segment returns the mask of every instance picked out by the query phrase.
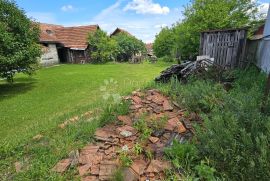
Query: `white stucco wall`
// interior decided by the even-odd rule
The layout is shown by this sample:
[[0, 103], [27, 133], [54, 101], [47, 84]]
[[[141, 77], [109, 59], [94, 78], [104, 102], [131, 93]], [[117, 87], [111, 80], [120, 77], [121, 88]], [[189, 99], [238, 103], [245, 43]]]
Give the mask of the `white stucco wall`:
[[41, 61], [40, 63], [44, 66], [48, 66], [52, 65], [57, 64], [59, 63], [59, 59], [57, 49], [55, 44], [47, 44], [49, 45], [45, 48], [43, 48], [43, 52], [41, 57]]

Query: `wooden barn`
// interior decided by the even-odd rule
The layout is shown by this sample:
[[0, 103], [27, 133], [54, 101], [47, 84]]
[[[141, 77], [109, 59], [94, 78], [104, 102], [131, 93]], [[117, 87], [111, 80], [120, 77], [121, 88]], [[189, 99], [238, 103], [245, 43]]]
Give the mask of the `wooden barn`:
[[59, 63], [85, 63], [90, 62], [89, 54], [88, 49], [88, 36], [90, 32], [96, 31], [100, 27], [97, 25], [82, 26], [72, 27], [65, 27], [58, 25], [45, 24], [41, 23], [40, 26], [41, 31], [40, 38], [40, 42], [43, 48], [43, 54], [41, 58], [41, 64], [47, 65]]
[[247, 37], [247, 29], [243, 28], [238, 29], [217, 30], [213, 30], [205, 31], [201, 33], [200, 46], [200, 50], [199, 54], [201, 55], [205, 55], [209, 56], [214, 59], [214, 63], [219, 65], [225, 68], [232, 68], [241, 67], [245, 66], [246, 63], [244, 58], [245, 54], [245, 50]]

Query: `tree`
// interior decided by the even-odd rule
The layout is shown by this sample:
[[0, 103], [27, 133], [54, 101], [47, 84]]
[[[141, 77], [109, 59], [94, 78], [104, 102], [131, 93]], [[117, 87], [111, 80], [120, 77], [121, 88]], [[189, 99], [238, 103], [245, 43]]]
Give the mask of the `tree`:
[[[184, 17], [182, 21], [178, 23], [170, 29], [175, 36], [174, 37], [170, 35], [175, 42], [173, 46], [169, 46], [166, 52], [167, 56], [170, 52], [169, 50], [173, 50], [175, 48], [179, 50], [181, 55], [181, 59], [194, 59], [198, 55], [199, 47], [200, 36], [200, 32], [211, 29], [216, 29], [237, 28], [249, 26], [253, 26], [257, 20], [257, 14], [258, 10], [257, 6], [256, 1], [252, 0], [191, 0], [192, 3], [186, 7], [183, 13]], [[157, 37], [156, 42], [162, 43], [166, 45], [168, 41], [166, 37], [159, 41], [160, 37], [165, 32], [170, 30], [164, 29]]]
[[115, 36], [113, 36], [113, 38], [118, 44], [118, 51], [117, 60], [120, 61], [127, 61], [131, 59], [133, 55], [134, 55], [140, 52], [146, 52], [146, 48], [144, 43], [133, 36], [123, 32], [121, 33], [120, 33]]
[[164, 27], [158, 35], [157, 35], [153, 45], [153, 49], [155, 53], [156, 56], [160, 58], [166, 56], [171, 56], [172, 52], [175, 42], [175, 35], [173, 31], [174, 30], [167, 27], [165, 29]]
[[40, 57], [41, 53], [41, 49], [38, 44], [39, 38], [39, 26], [26, 17], [25, 13], [17, 7], [17, 6], [13, 1], [5, 0], [0, 0], [0, 77], [5, 78], [12, 83], [15, 72], [22, 72], [30, 75], [33, 73], [38, 62], [38, 58]]
[[118, 46], [116, 41], [107, 36], [106, 32], [103, 31], [99, 29], [96, 32], [92, 33], [89, 34], [89, 38], [88, 38], [90, 50], [90, 54], [91, 60], [95, 63], [103, 63], [116, 60], [117, 53], [118, 49]]

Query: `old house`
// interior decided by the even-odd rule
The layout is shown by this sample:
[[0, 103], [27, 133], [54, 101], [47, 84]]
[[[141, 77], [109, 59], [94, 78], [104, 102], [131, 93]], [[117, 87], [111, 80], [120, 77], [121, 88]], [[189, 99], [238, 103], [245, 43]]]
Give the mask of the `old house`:
[[113, 30], [113, 33], [111, 33], [110, 37], [118, 35], [119, 33], [123, 33], [127, 34], [131, 36], [134, 36], [132, 35], [127, 31], [123, 29], [119, 28], [116, 28], [114, 32]]
[[153, 47], [153, 43], [148, 43], [146, 44], [145, 44], [147, 52], [147, 53], [149, 56], [153, 56], [154, 54]]
[[40, 42], [42, 46], [43, 52], [41, 59], [41, 64], [46, 65], [56, 64], [61, 62], [62, 63], [86, 63], [90, 61], [88, 54], [88, 36], [90, 32], [96, 31], [100, 27], [97, 25], [82, 26], [72, 27], [65, 27], [58, 25], [45, 24], [41, 23], [40, 26], [41, 31], [40, 38]]

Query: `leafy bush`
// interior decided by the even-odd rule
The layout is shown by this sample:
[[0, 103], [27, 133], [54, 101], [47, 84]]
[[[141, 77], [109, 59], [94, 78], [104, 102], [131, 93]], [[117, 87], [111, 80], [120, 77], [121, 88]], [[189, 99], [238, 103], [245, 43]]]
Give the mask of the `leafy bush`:
[[260, 111], [260, 103], [262, 99], [264, 81], [266, 78], [252, 69], [249, 72], [241, 73], [237, 76], [240, 77], [236, 82], [233, 89], [228, 93], [224, 99], [224, 105], [216, 107], [211, 114], [204, 115], [205, 125], [204, 129], [198, 127], [198, 139], [200, 144], [198, 146], [203, 156], [208, 156], [215, 168], [223, 173], [231, 180], [268, 180], [270, 176], [270, 154], [269, 150], [270, 142], [270, 131], [269, 116], [263, 115]]
[[174, 166], [174, 167], [183, 169], [187, 171], [190, 171], [194, 166], [194, 164], [198, 158], [198, 151], [196, 147], [194, 145], [190, 144], [181, 144], [176, 141], [174, 141], [172, 147], [168, 148], [165, 149], [165, 153], [167, 157], [171, 159]]
[[115, 36], [111, 37], [117, 42], [118, 46], [117, 57], [117, 61], [123, 61], [121, 62], [128, 61], [132, 58], [133, 54], [134, 55], [141, 52], [142, 53], [146, 52], [146, 48], [144, 43], [140, 40], [139, 40], [135, 37], [126, 33], [120, 33]]
[[167, 28], [163, 28], [159, 34], [157, 35], [153, 45], [153, 49], [155, 53], [155, 55], [159, 58], [166, 56], [170, 56], [172, 52], [175, 42], [175, 37], [174, 33], [172, 29], [165, 27]]
[[38, 58], [41, 54], [41, 49], [38, 44], [39, 38], [39, 28], [37, 24], [28, 19], [24, 12], [18, 9], [17, 5], [12, 1], [5, 0], [1, 0], [0, 3], [0, 59], [0, 77], [5, 78], [9, 81], [13, 81], [13, 77], [16, 72], [22, 72], [31, 75], [37, 67], [38, 62]]
[[94, 63], [105, 63], [109, 61], [113, 61], [116, 60], [118, 45], [116, 41], [107, 36], [106, 32], [103, 31], [99, 29], [98, 30], [94, 32], [89, 34], [88, 40], [90, 49], [90, 53], [91, 61]]
[[179, 104], [193, 112], [209, 112], [217, 105], [221, 105], [224, 103], [222, 102], [225, 92], [221, 85], [212, 83], [212, 82], [201, 80], [195, 80], [197, 81], [192, 81], [190, 82], [186, 85], [177, 87], [176, 92], [180, 93], [176, 98]]
[[[269, 115], [260, 113], [260, 107], [266, 78], [265, 74], [258, 73], [254, 68], [247, 71], [240, 71], [236, 72], [235, 77], [237, 78], [233, 85], [233, 88], [228, 92], [222, 89], [222, 86], [209, 80], [200, 80], [190, 81], [187, 85], [180, 84], [174, 85], [171, 92], [180, 105], [187, 107], [191, 111], [199, 112], [204, 121], [203, 126], [196, 126], [196, 145], [198, 152], [198, 160], [202, 160], [209, 159], [209, 165], [215, 168], [219, 176], [229, 180], [268, 180], [270, 176], [270, 154], [269, 150], [270, 144], [270, 119]], [[205, 175], [211, 176], [214, 170], [203, 166], [196, 166], [196, 174], [205, 179], [207, 179]], [[171, 156], [183, 158], [179, 153], [182, 153], [180, 145]], [[270, 109], [269, 102], [268, 103], [268, 111]]]
[[[174, 141], [172, 147], [168, 148], [165, 149], [165, 153], [167, 157], [171, 160], [173, 165], [176, 170], [176, 172], [180, 172], [184, 178], [185, 176], [187, 181], [188, 180], [196, 180], [201, 179], [205, 180], [210, 181], [216, 180], [215, 173], [215, 169], [212, 167], [210, 167], [208, 161], [203, 161], [199, 162], [200, 159], [199, 152], [195, 145], [190, 143], [180, 144], [179, 142], [175, 141]], [[170, 178], [172, 175], [174, 174], [170, 174]]]

